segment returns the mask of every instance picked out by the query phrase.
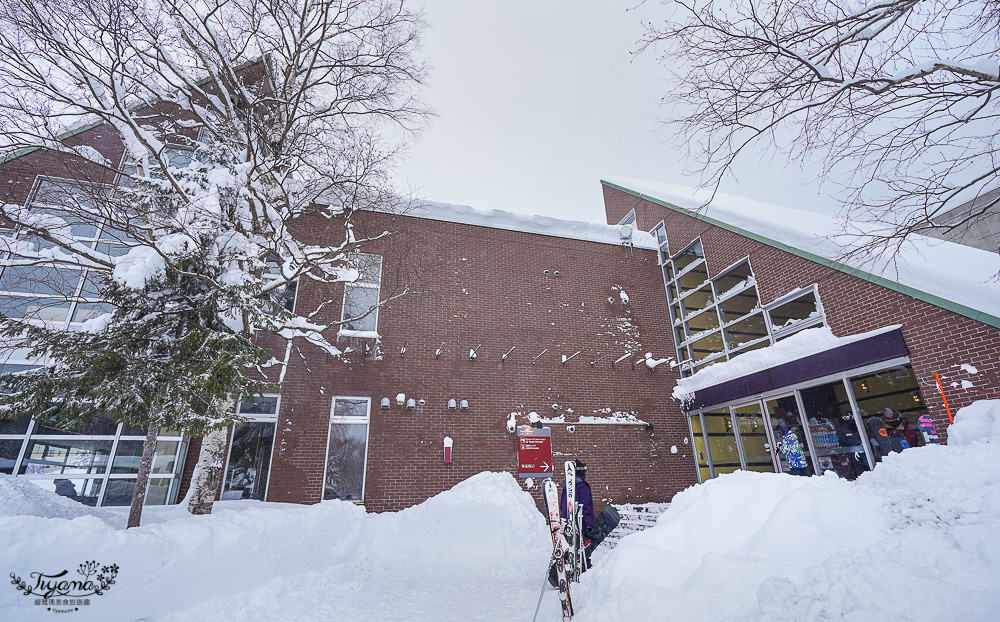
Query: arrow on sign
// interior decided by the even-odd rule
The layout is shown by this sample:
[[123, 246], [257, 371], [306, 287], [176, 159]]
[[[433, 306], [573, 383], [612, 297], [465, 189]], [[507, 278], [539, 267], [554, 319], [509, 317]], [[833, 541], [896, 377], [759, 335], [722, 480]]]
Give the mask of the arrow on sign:
[[544, 462], [543, 462], [541, 466], [542, 466], [542, 471], [548, 471], [550, 468], [549, 464]]

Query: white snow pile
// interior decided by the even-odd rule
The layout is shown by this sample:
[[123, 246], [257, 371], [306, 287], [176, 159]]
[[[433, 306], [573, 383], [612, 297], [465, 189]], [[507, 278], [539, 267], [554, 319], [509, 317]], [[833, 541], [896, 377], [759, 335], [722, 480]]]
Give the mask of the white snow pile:
[[[211, 516], [181, 518], [128, 530], [116, 529], [90, 515], [69, 519], [40, 520], [34, 515], [0, 516], [0, 545], [4, 571], [26, 578], [33, 572], [73, 571], [87, 560], [120, 566], [115, 585], [71, 617], [77, 620], [272, 620], [501, 619], [518, 615], [537, 594], [551, 547], [547, 527], [532, 498], [509, 473], [480, 473], [422, 504], [397, 513], [370, 514], [351, 502], [331, 501], [310, 506], [244, 501], [220, 502]], [[0, 591], [0, 620], [51, 620], [53, 614], [13, 588]]]
[[4, 517], [25, 516], [70, 520], [85, 516], [92, 516], [113, 527], [125, 527], [125, 518], [104, 510], [93, 508], [43, 489], [23, 478], [0, 474], [0, 522]]
[[698, 390], [822, 352], [883, 333], [898, 329], [900, 325], [892, 325], [864, 333], [842, 337], [836, 337], [828, 326], [805, 329], [770, 346], [737, 355], [728, 361], [721, 361], [705, 367], [689, 377], [680, 379], [673, 389], [672, 397], [683, 402], [690, 401]]
[[996, 620], [1000, 599], [1000, 471], [1000, 401], [988, 401], [961, 410], [949, 432], [951, 446], [932, 445], [889, 455], [875, 470], [850, 483], [833, 475], [812, 478], [739, 471], [680, 492], [655, 527], [623, 539], [593, 572], [585, 574], [575, 597], [580, 622], [603, 620], [757, 620], [780, 621], [825, 620], [935, 621], [950, 620], [977, 621]]

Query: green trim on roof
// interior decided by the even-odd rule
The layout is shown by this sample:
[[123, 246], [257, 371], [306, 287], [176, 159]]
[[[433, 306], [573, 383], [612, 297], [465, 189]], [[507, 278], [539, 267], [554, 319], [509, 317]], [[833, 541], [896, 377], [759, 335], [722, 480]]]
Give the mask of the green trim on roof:
[[[98, 120], [74, 129], [69, 130], [54, 139], [58, 141], [64, 141], [76, 135], [104, 124], [106, 122]], [[43, 146], [33, 146], [31, 147], [25, 147], [6, 155], [0, 156], [0, 165], [43, 148]], [[234, 71], [239, 71], [259, 63], [266, 63], [267, 59], [264, 55], [256, 59], [247, 61], [233, 68]], [[152, 106], [161, 101], [160, 97], [149, 101], [134, 105], [130, 109], [134, 111], [139, 110], [143, 108]], [[196, 82], [197, 86], [202, 86], [208, 83], [212, 79], [207, 77]], [[265, 68], [265, 77], [270, 79], [270, 75], [266, 75], [268, 67]]]
[[[63, 141], [86, 131], [102, 125], [103, 121], [96, 121], [68, 131], [56, 137], [56, 140]], [[0, 156], [0, 165], [17, 158], [43, 148], [42, 146], [33, 146], [31, 147], [25, 147], [4, 156]]]
[[693, 211], [601, 179], [603, 185], [694, 218], [817, 263], [923, 301], [994, 327], [1000, 328], [1000, 317], [981, 311], [941, 297], [847, 265], [789, 245]]

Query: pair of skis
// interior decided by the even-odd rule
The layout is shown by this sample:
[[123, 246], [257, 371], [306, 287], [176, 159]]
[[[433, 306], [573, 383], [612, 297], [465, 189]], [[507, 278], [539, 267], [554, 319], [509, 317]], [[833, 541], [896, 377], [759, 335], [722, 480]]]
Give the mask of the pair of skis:
[[543, 489], [553, 541], [553, 551], [548, 568], [555, 568], [555, 581], [559, 596], [564, 620], [572, 618], [573, 610], [569, 587], [570, 582], [578, 581], [583, 568], [583, 552], [580, 547], [582, 527], [582, 519], [576, 499], [576, 470], [574, 461], [565, 461], [565, 470], [567, 501], [567, 512], [569, 520], [562, 520], [560, 509], [560, 497], [558, 488], [552, 479], [546, 479]]

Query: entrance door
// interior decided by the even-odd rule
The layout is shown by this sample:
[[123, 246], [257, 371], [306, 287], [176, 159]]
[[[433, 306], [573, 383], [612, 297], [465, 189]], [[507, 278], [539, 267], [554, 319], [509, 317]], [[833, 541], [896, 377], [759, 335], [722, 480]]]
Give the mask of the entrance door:
[[733, 410], [745, 461], [745, 468], [750, 471], [769, 472], [777, 472], [777, 462], [771, 449], [773, 445], [768, 433], [768, 428], [762, 410], [762, 406], [760, 400], [747, 404], [734, 406]]
[[782, 472], [797, 475], [812, 475], [816, 473], [809, 447], [809, 438], [805, 433], [801, 413], [794, 394], [765, 400], [766, 409], [774, 435], [775, 442], [773, 446]]

